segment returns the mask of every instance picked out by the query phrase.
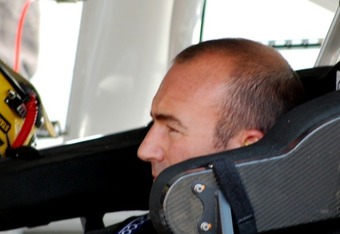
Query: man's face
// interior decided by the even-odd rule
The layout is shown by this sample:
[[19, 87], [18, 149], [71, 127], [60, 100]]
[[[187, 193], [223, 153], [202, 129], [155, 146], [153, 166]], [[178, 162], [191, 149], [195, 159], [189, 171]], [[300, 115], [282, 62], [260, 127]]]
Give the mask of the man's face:
[[218, 105], [222, 90], [222, 79], [213, 67], [214, 59], [210, 59], [208, 67], [205, 61], [198, 61], [176, 64], [169, 70], [153, 100], [151, 112], [151, 115], [154, 122], [138, 151], [138, 155], [140, 159], [150, 162], [152, 166], [152, 174], [154, 178], [158, 176], [161, 171], [174, 164], [185, 160], [191, 158], [216, 152], [220, 149], [216, 149], [214, 145], [214, 136], [216, 124], [219, 118]]

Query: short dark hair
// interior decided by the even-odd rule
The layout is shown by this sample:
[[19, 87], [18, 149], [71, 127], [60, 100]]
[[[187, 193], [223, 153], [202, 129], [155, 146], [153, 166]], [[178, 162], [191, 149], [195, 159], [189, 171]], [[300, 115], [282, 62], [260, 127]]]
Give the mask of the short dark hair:
[[280, 116], [299, 104], [304, 101], [304, 89], [299, 79], [287, 61], [273, 48], [251, 40], [240, 38], [227, 38], [207, 41], [191, 46], [179, 53], [175, 59], [175, 63], [183, 63], [198, 57], [207, 53], [211, 53], [219, 55], [225, 58], [225, 62], [228, 67], [228, 74], [226, 74], [225, 93], [220, 99], [219, 107], [220, 105], [221, 114], [215, 130], [215, 144], [217, 148], [226, 147], [230, 138], [243, 129], [258, 129], [265, 133], [271, 128]]

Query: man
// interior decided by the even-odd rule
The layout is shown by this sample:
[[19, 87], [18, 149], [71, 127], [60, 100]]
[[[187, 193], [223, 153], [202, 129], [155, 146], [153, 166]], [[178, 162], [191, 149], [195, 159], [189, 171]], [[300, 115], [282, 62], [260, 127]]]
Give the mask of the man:
[[303, 101], [303, 89], [298, 79], [285, 59], [274, 49], [252, 41], [243, 39], [221, 39], [204, 42], [190, 47], [181, 52], [175, 59], [173, 64], [161, 84], [153, 100], [151, 112], [153, 124], [138, 151], [139, 158], [152, 164], [152, 177], [157, 177], [161, 171], [167, 167], [190, 158], [249, 145], [261, 139], [281, 115]]
[[[304, 94], [302, 85], [288, 63], [278, 52], [271, 48], [250, 40], [242, 39], [220, 39], [200, 43], [187, 48], [176, 57], [172, 66], [164, 78], [152, 102], [151, 115], [153, 122], [149, 131], [138, 150], [138, 158], [151, 163], [153, 177], [156, 178], [165, 168], [190, 158], [232, 149], [248, 145], [260, 140], [275, 123], [277, 118], [304, 100]], [[122, 223], [108, 228], [111, 233], [154, 233], [148, 214], [135, 218], [131, 218]]]

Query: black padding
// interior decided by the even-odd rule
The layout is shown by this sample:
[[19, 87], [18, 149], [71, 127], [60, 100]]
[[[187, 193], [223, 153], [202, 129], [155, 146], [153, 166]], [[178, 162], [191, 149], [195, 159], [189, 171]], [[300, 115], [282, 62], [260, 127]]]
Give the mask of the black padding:
[[305, 69], [300, 70], [296, 71], [297, 74], [300, 78], [301, 82], [305, 89], [307, 98], [309, 100], [316, 98], [328, 93], [336, 90], [340, 88], [338, 83], [336, 79], [337, 73], [340, 69], [340, 62], [339, 62], [333, 66], [324, 66]]
[[104, 213], [125, 210], [147, 210], [149, 193], [152, 183], [151, 169], [149, 164], [138, 159], [136, 153], [139, 145], [147, 132], [147, 127], [110, 135], [91, 140], [72, 144], [53, 147], [39, 151], [42, 157], [33, 160], [17, 159], [3, 159], [0, 165], [0, 230], [5, 230], [28, 226], [44, 225], [52, 221], [78, 217], [102, 217]]

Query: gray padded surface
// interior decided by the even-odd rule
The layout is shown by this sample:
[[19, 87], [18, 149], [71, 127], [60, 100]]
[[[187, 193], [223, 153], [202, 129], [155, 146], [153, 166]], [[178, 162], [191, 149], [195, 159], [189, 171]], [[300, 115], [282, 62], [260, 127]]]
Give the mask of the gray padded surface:
[[[263, 232], [340, 217], [339, 216], [340, 180], [339, 176], [340, 162], [340, 117], [337, 117], [312, 130], [289, 144], [286, 154], [236, 163], [236, 167], [254, 210], [257, 228], [259, 232]], [[162, 213], [164, 225], [168, 228], [170, 233], [215, 233], [218, 227], [217, 220], [217, 207], [216, 198], [211, 195], [219, 189], [211, 168], [203, 171], [191, 172], [186, 175], [182, 174], [170, 181], [170, 186], [165, 194]], [[204, 184], [210, 198], [210, 203], [202, 202], [192, 188], [198, 183]], [[209, 231], [205, 232], [200, 231], [200, 225], [205, 220], [213, 225]], [[216, 212], [208, 219], [205, 213], [208, 206]]]
[[[254, 209], [258, 231], [268, 230], [296, 225], [339, 216], [339, 197], [340, 186], [339, 182], [340, 144], [340, 117], [317, 128], [305, 138], [288, 154], [243, 164], [238, 164], [238, 169]], [[291, 146], [294, 146], [294, 141]]]

